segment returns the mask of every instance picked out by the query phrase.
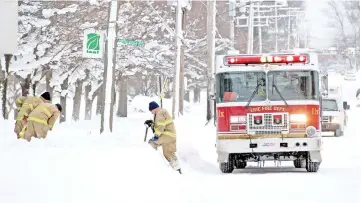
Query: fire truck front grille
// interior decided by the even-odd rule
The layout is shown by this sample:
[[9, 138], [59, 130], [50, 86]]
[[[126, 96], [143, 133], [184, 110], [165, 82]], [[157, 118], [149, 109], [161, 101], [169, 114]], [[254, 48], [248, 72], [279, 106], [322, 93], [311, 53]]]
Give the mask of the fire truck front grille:
[[330, 122], [331, 119], [330, 116], [322, 116], [322, 121], [323, 123], [327, 123]]
[[[258, 134], [279, 134], [283, 132], [284, 131], [289, 131], [289, 117], [288, 113], [268, 113], [262, 114], [259, 113], [255, 114], [248, 114], [247, 119], [247, 130], [249, 133]], [[281, 123], [277, 124], [274, 122], [274, 118], [281, 118]], [[259, 119], [260, 117], [262, 121], [261, 123], [257, 123], [256, 120]]]

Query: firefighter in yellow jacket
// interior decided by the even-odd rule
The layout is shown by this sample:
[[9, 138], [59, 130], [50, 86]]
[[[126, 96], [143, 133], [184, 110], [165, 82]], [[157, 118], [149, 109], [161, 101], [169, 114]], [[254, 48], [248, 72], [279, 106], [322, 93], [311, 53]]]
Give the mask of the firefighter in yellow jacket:
[[60, 104], [41, 103], [40, 105], [31, 112], [28, 118], [28, 121], [25, 133], [25, 138], [27, 141], [31, 141], [31, 137], [42, 138], [46, 138], [48, 131], [53, 129], [53, 127], [56, 121], [60, 115], [62, 108]]
[[149, 111], [151, 111], [154, 116], [154, 121], [150, 120], [146, 120], [145, 124], [153, 127], [154, 131], [154, 137], [147, 142], [156, 150], [160, 146], [162, 146], [164, 156], [167, 160], [172, 168], [180, 173], [181, 171], [178, 160], [176, 156], [176, 132], [174, 123], [171, 116], [166, 109], [160, 108], [158, 104], [154, 101], [149, 104]]
[[26, 97], [20, 97], [16, 99], [16, 105], [18, 109], [18, 115], [16, 120], [14, 132], [17, 134], [18, 139], [23, 138], [23, 134], [25, 129], [26, 122], [29, 115], [40, 103], [44, 103], [44, 102], [48, 103], [51, 99], [50, 94], [49, 92], [45, 92], [39, 97], [28, 96]]

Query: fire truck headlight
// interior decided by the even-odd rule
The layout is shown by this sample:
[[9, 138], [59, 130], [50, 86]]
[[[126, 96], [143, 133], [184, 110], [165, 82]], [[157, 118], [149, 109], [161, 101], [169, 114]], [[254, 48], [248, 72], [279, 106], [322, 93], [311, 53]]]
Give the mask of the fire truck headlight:
[[307, 116], [304, 114], [291, 114], [290, 117], [290, 122], [304, 123], [307, 122]]
[[315, 137], [317, 134], [316, 128], [313, 126], [308, 126], [306, 129], [306, 133], [308, 137]]
[[230, 116], [230, 123], [242, 123], [246, 122], [246, 116]]

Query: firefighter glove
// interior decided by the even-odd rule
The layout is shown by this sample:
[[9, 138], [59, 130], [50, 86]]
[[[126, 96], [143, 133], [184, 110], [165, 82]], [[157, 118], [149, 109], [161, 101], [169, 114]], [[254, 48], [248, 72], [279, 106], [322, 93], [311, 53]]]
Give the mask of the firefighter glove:
[[152, 137], [149, 141], [150, 142], [154, 142], [158, 141], [158, 138], [160, 138], [156, 135]]
[[153, 121], [151, 120], [146, 120], [144, 124], [148, 126], [149, 127], [151, 127], [153, 125]]
[[149, 144], [153, 147], [151, 148], [154, 148], [156, 151], [158, 147], [158, 144], [155, 142], [159, 139], [157, 138], [159, 137], [155, 136], [149, 140], [148, 143]]

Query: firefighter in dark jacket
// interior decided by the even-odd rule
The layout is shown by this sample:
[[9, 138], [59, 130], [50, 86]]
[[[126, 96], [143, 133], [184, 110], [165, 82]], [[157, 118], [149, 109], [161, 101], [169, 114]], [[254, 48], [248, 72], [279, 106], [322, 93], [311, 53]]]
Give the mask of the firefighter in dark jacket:
[[151, 111], [154, 116], [154, 121], [148, 120], [144, 123], [147, 125], [153, 127], [154, 131], [154, 137], [150, 139], [148, 143], [156, 150], [160, 146], [162, 146], [164, 156], [167, 160], [172, 168], [180, 173], [181, 171], [178, 160], [176, 156], [176, 132], [174, 123], [171, 116], [167, 110], [159, 107], [159, 105], [155, 101], [149, 103], [149, 111]]

